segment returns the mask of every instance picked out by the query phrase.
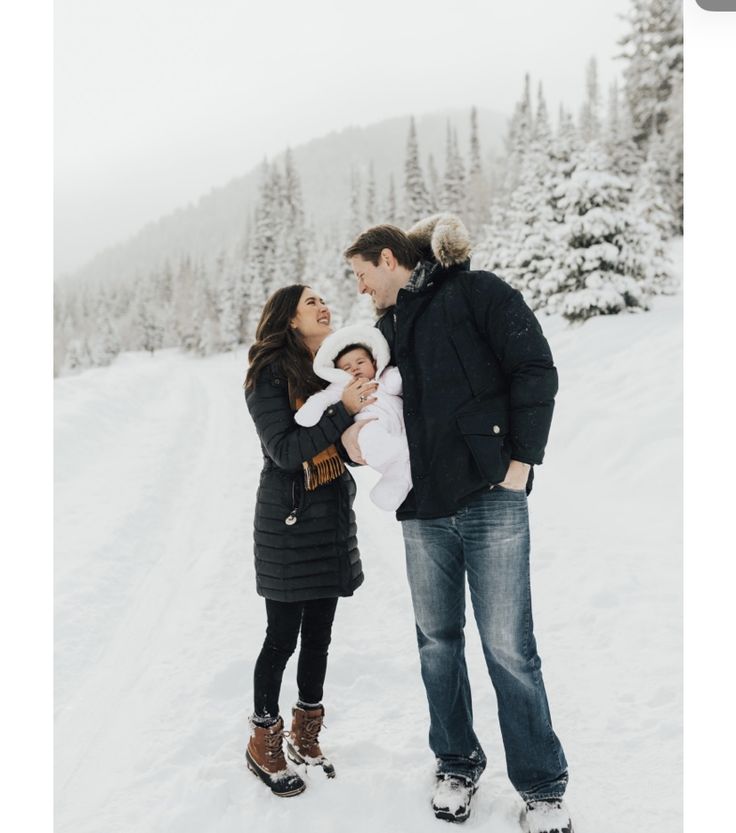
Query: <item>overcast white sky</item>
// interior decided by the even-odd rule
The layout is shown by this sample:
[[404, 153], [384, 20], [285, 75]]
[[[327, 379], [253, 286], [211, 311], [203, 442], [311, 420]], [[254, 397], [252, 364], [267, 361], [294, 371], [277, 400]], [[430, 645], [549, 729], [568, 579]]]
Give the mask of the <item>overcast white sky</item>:
[[444, 0], [367, 0], [361, 3], [332, 0], [294, 2], [231, 0], [57, 0], [55, 7], [55, 205], [57, 274], [77, 268], [102, 248], [132, 235], [143, 225], [249, 170], [267, 155], [352, 124], [367, 124], [393, 116], [475, 105], [509, 113], [519, 96], [525, 71], [543, 82], [553, 116], [561, 100], [576, 111], [583, 97], [585, 64], [592, 54], [598, 58], [602, 93], [621, 69], [616, 42], [626, 25], [616, 16], [629, 8], [629, 0], [555, 0]]

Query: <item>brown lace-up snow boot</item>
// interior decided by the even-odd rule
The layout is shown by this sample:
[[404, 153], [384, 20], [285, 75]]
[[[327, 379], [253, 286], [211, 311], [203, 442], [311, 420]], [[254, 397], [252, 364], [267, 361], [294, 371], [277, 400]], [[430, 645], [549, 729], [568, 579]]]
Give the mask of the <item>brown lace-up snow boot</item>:
[[321, 704], [313, 709], [306, 709], [295, 706], [292, 710], [293, 717], [291, 730], [287, 734], [287, 754], [293, 762], [310, 766], [321, 766], [328, 778], [336, 777], [334, 766], [324, 757], [319, 744], [319, 735], [324, 719], [324, 708]]
[[260, 726], [251, 720], [251, 735], [246, 751], [246, 761], [249, 769], [265, 783], [276, 796], [285, 797], [297, 795], [305, 790], [306, 785], [299, 775], [288, 766], [283, 753], [283, 721], [280, 716], [276, 723], [270, 726]]

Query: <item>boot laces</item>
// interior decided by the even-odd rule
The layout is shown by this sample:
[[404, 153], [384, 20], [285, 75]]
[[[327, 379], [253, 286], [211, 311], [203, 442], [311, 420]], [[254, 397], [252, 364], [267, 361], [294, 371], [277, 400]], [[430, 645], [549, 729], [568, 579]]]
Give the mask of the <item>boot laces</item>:
[[276, 732], [270, 732], [265, 735], [266, 756], [270, 758], [275, 758], [283, 754], [282, 745], [282, 732], [278, 731]]
[[302, 727], [302, 741], [306, 749], [311, 750], [318, 745], [318, 737], [322, 724], [322, 715], [312, 717], [305, 717]]

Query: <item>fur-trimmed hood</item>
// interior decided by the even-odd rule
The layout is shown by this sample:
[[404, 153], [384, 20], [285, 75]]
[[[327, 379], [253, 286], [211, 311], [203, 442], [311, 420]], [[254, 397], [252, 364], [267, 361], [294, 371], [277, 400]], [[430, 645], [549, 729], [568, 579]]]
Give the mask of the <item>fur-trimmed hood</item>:
[[344, 327], [326, 337], [316, 354], [313, 365], [314, 371], [319, 377], [331, 382], [343, 382], [351, 380], [352, 376], [345, 371], [334, 366], [335, 358], [341, 350], [352, 344], [357, 344], [366, 348], [372, 355], [377, 365], [376, 380], [390, 362], [390, 349], [388, 343], [380, 331], [373, 326], [357, 324]]
[[438, 262], [442, 267], [463, 264], [470, 258], [471, 252], [470, 238], [466, 227], [457, 216], [447, 213], [441, 213], [422, 219], [416, 223], [408, 230], [407, 234], [419, 251], [422, 260]]

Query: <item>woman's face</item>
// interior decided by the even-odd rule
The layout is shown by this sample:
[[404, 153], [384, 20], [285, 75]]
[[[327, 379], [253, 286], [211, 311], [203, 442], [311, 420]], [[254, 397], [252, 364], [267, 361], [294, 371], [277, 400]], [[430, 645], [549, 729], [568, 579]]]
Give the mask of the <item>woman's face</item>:
[[331, 318], [330, 311], [318, 294], [308, 287], [304, 289], [297, 307], [296, 314], [291, 322], [291, 326], [297, 330], [305, 341], [310, 347], [319, 346], [324, 338], [332, 332], [330, 324]]

